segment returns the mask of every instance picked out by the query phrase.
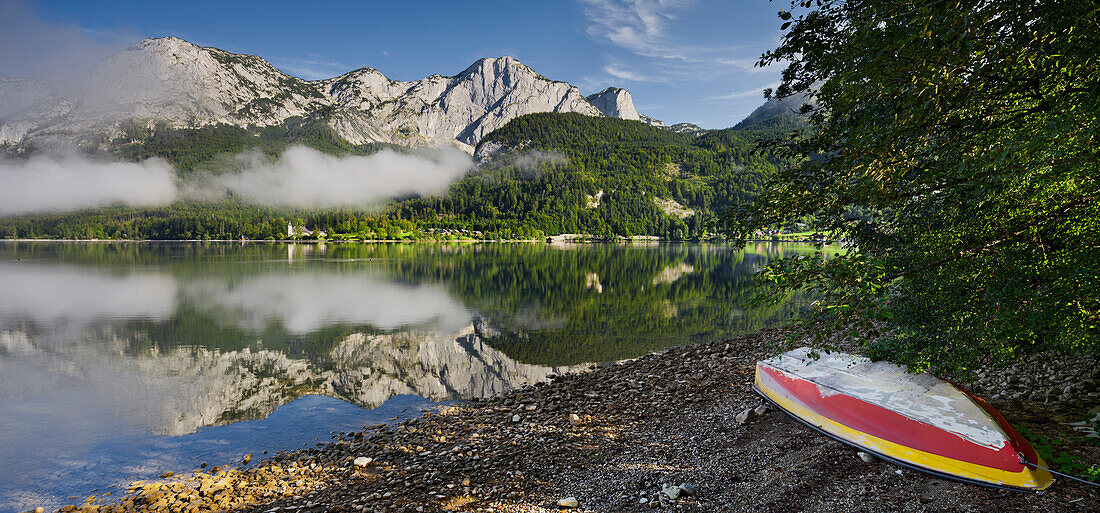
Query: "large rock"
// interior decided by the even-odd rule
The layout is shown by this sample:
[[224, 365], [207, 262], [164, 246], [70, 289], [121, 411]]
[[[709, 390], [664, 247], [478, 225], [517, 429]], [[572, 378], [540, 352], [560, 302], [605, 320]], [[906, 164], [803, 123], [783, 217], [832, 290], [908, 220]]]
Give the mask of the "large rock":
[[630, 93], [624, 89], [614, 87], [610, 87], [602, 91], [588, 96], [587, 100], [595, 106], [604, 116], [640, 121], [655, 126], [665, 126], [662, 122], [640, 114], [636, 110]]

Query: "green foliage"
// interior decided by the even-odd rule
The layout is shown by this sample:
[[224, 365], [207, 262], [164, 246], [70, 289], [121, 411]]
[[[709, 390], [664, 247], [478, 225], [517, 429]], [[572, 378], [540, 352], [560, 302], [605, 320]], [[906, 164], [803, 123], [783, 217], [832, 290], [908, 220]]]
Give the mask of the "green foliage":
[[[776, 171], [774, 163], [752, 153], [754, 133], [722, 130], [697, 138], [633, 121], [568, 113], [546, 113], [521, 116], [486, 137], [478, 147], [502, 147], [491, 164], [478, 169], [453, 186], [445, 197], [414, 199], [394, 208], [400, 217], [410, 219], [440, 219], [440, 225], [456, 226], [484, 232], [507, 231], [520, 238], [566, 233], [586, 233], [604, 237], [642, 235], [656, 235], [678, 240], [704, 237], [711, 215], [733, 203], [748, 201], [757, 194], [766, 176]], [[658, 207], [654, 197], [672, 200], [696, 213], [683, 219], [668, 215]]]
[[[296, 284], [293, 293], [327, 295], [330, 302], [360, 301], [379, 280], [443, 295], [473, 317], [478, 338], [522, 363], [557, 366], [633, 358], [649, 352], [701, 340], [715, 340], [789, 322], [805, 304], [805, 296], [792, 297], [787, 303], [755, 309], [736, 308], [752, 294], [747, 281], [759, 266], [785, 254], [814, 252], [812, 245], [762, 243], [738, 253], [720, 244], [650, 244], [639, 246], [592, 244], [567, 249], [547, 244], [267, 244], [263, 243], [91, 244], [9, 242], [0, 245], [0, 261], [60, 262], [94, 274], [123, 276], [137, 268], [163, 276], [173, 283], [194, 285], [177, 297], [172, 311], [158, 317], [109, 320], [111, 336], [124, 344], [119, 348], [132, 356], [183, 347], [198, 347], [225, 352], [261, 346], [327, 368], [348, 364], [333, 358], [333, 349], [353, 333], [372, 335], [405, 333], [413, 346], [423, 335], [436, 340], [440, 332], [457, 335], [470, 317], [384, 319], [381, 327], [352, 316], [340, 322], [309, 323], [311, 331], [301, 332], [301, 322], [265, 308], [255, 311], [236, 300], [219, 301], [220, 294], [245, 295], [270, 291], [270, 283], [285, 284], [290, 277], [312, 277], [317, 290], [301, 290]], [[353, 285], [328, 291], [325, 284], [336, 282]], [[345, 296], [351, 290], [368, 291]]]
[[[1018, 427], [1019, 433], [1026, 438], [1039, 456], [1056, 470], [1093, 482], [1100, 483], [1100, 468], [1094, 465], [1089, 465], [1081, 461], [1080, 457], [1067, 451], [1066, 447], [1071, 441], [1058, 438], [1050, 438], [1042, 434], [1033, 432], [1025, 427]], [[1087, 441], [1082, 437], [1078, 436], [1072, 443], [1081, 443]]]
[[365, 155], [387, 148], [394, 149], [398, 147], [378, 143], [359, 145], [349, 143], [337, 134], [326, 122], [328, 112], [320, 111], [307, 118], [291, 117], [278, 126], [245, 128], [223, 124], [191, 129], [177, 129], [159, 123], [150, 129], [131, 121], [122, 126], [124, 137], [110, 149], [112, 156], [132, 161], [137, 161], [155, 157], [162, 158], [173, 164], [183, 178], [197, 171], [217, 173], [232, 169], [235, 155], [247, 151], [256, 151], [275, 158], [290, 145], [304, 145], [325, 153], [337, 155]]
[[[484, 143], [504, 147], [491, 161], [471, 171], [441, 196], [402, 198], [381, 211], [350, 209], [311, 211], [250, 205], [232, 197], [210, 202], [184, 201], [162, 208], [103, 208], [77, 212], [0, 219], [1, 238], [284, 239], [289, 222], [332, 239], [536, 239], [563, 233], [589, 234], [608, 239], [621, 236], [644, 235], [680, 240], [706, 238], [714, 214], [732, 204], [747, 203], [759, 193], [767, 176], [776, 172], [776, 163], [752, 152], [755, 139], [774, 132], [754, 130], [718, 130], [696, 138], [634, 121], [552, 113], [521, 116], [485, 138]], [[319, 112], [308, 118], [293, 118], [276, 127], [246, 129], [224, 125], [194, 129], [148, 128], [135, 122], [122, 127], [129, 142], [113, 148], [115, 154], [130, 161], [160, 156], [175, 165], [181, 178], [237, 171], [247, 163], [237, 157], [242, 152], [255, 152], [274, 159], [291, 144], [303, 144], [334, 155], [367, 154], [392, 145], [352, 145], [335, 134], [325, 120], [329, 113]], [[695, 213], [681, 218], [664, 212], [655, 198], [676, 203]]]
[[[1100, 18], [1095, 2], [990, 2], [975, 0], [917, 3], [896, 0], [856, 1], [793, 2], [792, 12], [780, 13], [789, 28], [778, 48], [763, 55], [762, 64], [789, 62], [776, 96], [808, 95], [814, 104], [805, 106], [813, 129], [763, 145], [774, 157], [802, 159], [775, 175], [754, 205], [732, 209], [724, 219], [730, 235], [741, 238], [761, 228], [800, 216], [814, 216], [810, 229], [849, 240], [858, 251], [828, 262], [804, 259], [773, 266], [769, 278], [788, 289], [810, 286], [826, 296], [809, 321], [819, 326], [889, 328], [873, 353], [921, 368], [934, 365], [948, 372], [965, 372], [975, 366], [1044, 350], [1100, 351], [1100, 46]], [[851, 215], [851, 208], [880, 213], [873, 219]]]

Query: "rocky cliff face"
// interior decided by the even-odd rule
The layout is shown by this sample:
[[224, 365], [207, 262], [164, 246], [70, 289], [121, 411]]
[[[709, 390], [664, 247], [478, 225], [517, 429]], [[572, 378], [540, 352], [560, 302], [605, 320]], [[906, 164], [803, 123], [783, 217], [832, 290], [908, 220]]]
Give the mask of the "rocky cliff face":
[[665, 126], [661, 121], [639, 114], [635, 108], [630, 93], [624, 89], [614, 87], [610, 87], [602, 91], [588, 96], [587, 100], [599, 109], [601, 113], [605, 116], [631, 120], [637, 120], [653, 126]]
[[8, 141], [21, 141], [29, 131], [39, 127], [46, 126], [68, 113], [73, 107], [73, 94], [49, 83], [26, 79], [11, 78], [0, 76], [0, 143]]
[[122, 138], [124, 123], [149, 126], [159, 123], [182, 129], [223, 123], [238, 126], [266, 126], [279, 124], [294, 116], [321, 116], [337, 133], [352, 143], [385, 142], [407, 145], [454, 144], [470, 151], [482, 137], [516, 117], [534, 112], [574, 112], [594, 116], [606, 115], [654, 123], [636, 112], [628, 91], [612, 88], [586, 99], [575, 86], [547, 79], [511, 57], [481, 59], [456, 76], [433, 75], [415, 82], [394, 81], [373, 68], [363, 68], [328, 80], [306, 81], [285, 74], [260, 57], [230, 53], [214, 48], [200, 47], [178, 38], [152, 38], [100, 62], [87, 86], [80, 94], [29, 94], [27, 84], [13, 79], [0, 80], [0, 143], [17, 144], [52, 138], [73, 141]]
[[515, 59], [507, 56], [495, 59], [481, 59], [453, 78], [435, 75], [413, 82], [392, 81], [372, 68], [366, 68], [318, 83], [322, 90], [343, 113], [337, 131], [353, 142], [366, 142], [373, 137], [400, 144], [417, 144], [456, 141], [469, 150], [485, 135], [516, 117], [533, 112], [576, 112], [597, 117], [601, 113], [582, 96], [575, 86], [546, 79]]
[[670, 130], [677, 133], [685, 133], [697, 137], [705, 134], [706, 130], [692, 123], [678, 123], [666, 127]]

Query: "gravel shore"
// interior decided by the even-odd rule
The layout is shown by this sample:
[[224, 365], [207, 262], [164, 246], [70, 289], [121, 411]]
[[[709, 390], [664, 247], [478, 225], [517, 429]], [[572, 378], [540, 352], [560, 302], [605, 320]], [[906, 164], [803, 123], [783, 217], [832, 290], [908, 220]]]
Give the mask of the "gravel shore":
[[[333, 433], [333, 443], [261, 460], [258, 464], [202, 470], [153, 482], [137, 483], [122, 497], [92, 497], [81, 505], [67, 506], [59, 511], [149, 511], [183, 513], [229, 510], [248, 512], [372, 512], [473, 511], [540, 512], [568, 510], [596, 512], [686, 511], [853, 512], [910, 511], [995, 512], [1035, 511], [1100, 512], [1100, 489], [1062, 479], [1047, 493], [1028, 494], [944, 481], [875, 460], [864, 462], [853, 449], [814, 432], [782, 412], [764, 408], [743, 425], [736, 416], [764, 404], [751, 388], [755, 361], [779, 351], [784, 333], [773, 330], [726, 341], [690, 345], [585, 372], [563, 376], [491, 399], [464, 403], [395, 425], [369, 427], [357, 433]], [[1064, 418], [1044, 414], [1042, 402], [1027, 403], [1026, 396], [1010, 397], [1012, 402], [998, 403], [1010, 420], [1051, 438], [1076, 436]], [[1085, 464], [1100, 465], [1100, 445], [1084, 440], [1067, 448]]]

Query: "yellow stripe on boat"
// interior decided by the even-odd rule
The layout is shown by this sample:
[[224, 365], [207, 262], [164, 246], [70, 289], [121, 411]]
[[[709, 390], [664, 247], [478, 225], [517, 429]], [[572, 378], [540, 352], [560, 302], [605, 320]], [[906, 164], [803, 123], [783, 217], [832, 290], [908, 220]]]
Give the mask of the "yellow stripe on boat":
[[[1029, 469], [1021, 464], [1021, 472], [1012, 472], [988, 467], [914, 449], [862, 432], [823, 416], [805, 407], [775, 390], [761, 379], [761, 374], [758, 370], [755, 382], [758, 390], [780, 407], [797, 417], [840, 439], [847, 441], [876, 453], [935, 472], [944, 473], [979, 482], [1030, 490], [1042, 490], [1047, 488], [1055, 481], [1050, 473], [1042, 469]], [[1048, 466], [1042, 459], [1038, 458], [1038, 466]]]

